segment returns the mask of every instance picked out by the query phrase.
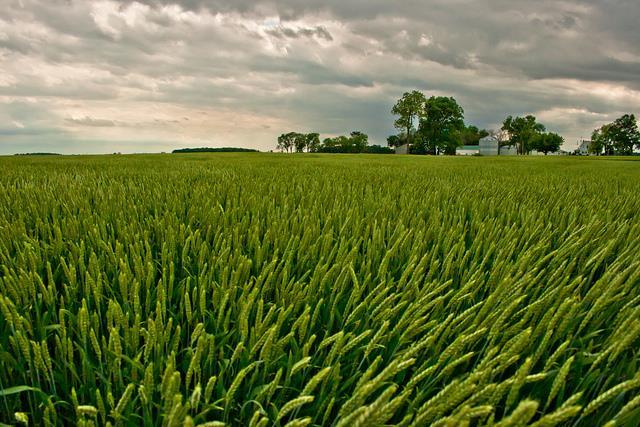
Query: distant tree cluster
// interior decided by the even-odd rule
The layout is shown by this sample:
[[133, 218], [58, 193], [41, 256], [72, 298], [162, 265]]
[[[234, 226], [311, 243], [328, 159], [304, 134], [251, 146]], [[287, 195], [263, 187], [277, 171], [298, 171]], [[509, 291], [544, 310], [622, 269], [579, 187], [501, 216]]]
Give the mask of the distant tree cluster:
[[358, 131], [354, 131], [348, 136], [343, 135], [332, 138], [325, 138], [318, 150], [319, 152], [330, 153], [361, 153], [365, 152], [368, 145], [368, 135]]
[[465, 145], [478, 145], [481, 139], [492, 134], [504, 146], [516, 146], [519, 154], [527, 154], [534, 150], [545, 153], [558, 151], [564, 141], [560, 135], [546, 132], [545, 126], [537, 122], [535, 116], [517, 117], [508, 116], [504, 121], [500, 132], [491, 132], [472, 125], [466, 125], [464, 121], [464, 110], [453, 97], [434, 96], [427, 98], [419, 91], [406, 92], [396, 103], [390, 112], [398, 117], [394, 123], [400, 134], [390, 136], [387, 140], [388, 145], [393, 147], [410, 144], [410, 152], [416, 154], [455, 154], [458, 147]]
[[17, 156], [57, 156], [61, 155], [59, 153], [45, 152], [34, 152], [30, 153], [20, 153], [14, 154]]
[[373, 144], [375, 145], [368, 145], [365, 152], [371, 154], [395, 154], [395, 150], [389, 147], [382, 146]]
[[475, 126], [471, 125], [466, 127], [462, 130], [460, 134], [461, 140], [462, 145], [479, 145], [479, 140], [490, 135], [490, 131], [484, 129], [480, 129]]
[[508, 138], [502, 144], [508, 146], [516, 146], [518, 154], [528, 154], [534, 150], [546, 154], [559, 151], [560, 147], [564, 143], [564, 139], [558, 134], [550, 132], [546, 132], [546, 127], [542, 124], [537, 122], [537, 119], [533, 115], [528, 115], [524, 117], [516, 117], [508, 116], [503, 123], [502, 130]]
[[475, 126], [466, 126], [464, 120], [464, 110], [453, 97], [434, 96], [427, 98], [419, 90], [406, 93], [399, 99], [391, 110], [392, 114], [398, 116], [394, 124], [401, 134], [390, 136], [387, 140], [388, 145], [394, 147], [410, 144], [412, 153], [419, 154], [455, 154], [457, 147], [464, 145], [477, 145], [480, 139], [488, 135], [488, 131], [479, 129]]
[[[488, 136], [493, 136], [501, 147], [516, 147], [517, 154], [524, 155], [534, 152], [547, 154], [560, 151], [565, 139], [557, 133], [549, 132], [544, 124], [538, 122], [536, 117], [532, 115], [506, 117], [499, 131], [480, 129], [476, 126], [465, 124], [464, 110], [453, 97], [437, 96], [426, 97], [421, 91], [405, 92], [390, 111], [396, 117], [394, 124], [398, 134], [387, 137], [387, 147], [368, 145], [368, 135], [355, 130], [349, 134], [325, 139], [321, 141], [318, 133], [306, 133], [290, 132], [279, 136], [277, 148], [282, 152], [343, 153], [372, 153], [389, 154], [394, 152], [391, 147], [398, 147], [408, 145], [410, 154], [438, 154], [455, 155], [458, 147], [479, 145], [480, 140]], [[592, 141], [589, 149], [592, 154], [613, 155], [632, 155], [634, 148], [640, 150], [640, 134], [634, 114], [626, 114], [618, 119], [595, 130], [592, 135]]]
[[246, 148], [232, 147], [223, 147], [217, 148], [203, 147], [198, 148], [188, 148], [176, 149], [171, 152], [174, 153], [192, 153], [213, 152], [258, 152], [258, 150]]
[[611, 123], [605, 125], [593, 131], [591, 144], [589, 150], [591, 154], [604, 155], [632, 155], [634, 147], [640, 150], [640, 132], [638, 128], [636, 117], [632, 114], [626, 114]]
[[289, 153], [292, 152], [317, 152], [320, 145], [319, 133], [307, 133], [289, 132], [279, 136], [277, 142], [277, 147], [280, 151]]
[[286, 153], [297, 152], [326, 153], [363, 153], [386, 154], [391, 154], [395, 151], [389, 148], [376, 145], [368, 145], [368, 135], [358, 131], [353, 131], [347, 136], [343, 135], [330, 138], [326, 138], [321, 142], [318, 133], [306, 133], [291, 132], [283, 134], [278, 137], [277, 149]]

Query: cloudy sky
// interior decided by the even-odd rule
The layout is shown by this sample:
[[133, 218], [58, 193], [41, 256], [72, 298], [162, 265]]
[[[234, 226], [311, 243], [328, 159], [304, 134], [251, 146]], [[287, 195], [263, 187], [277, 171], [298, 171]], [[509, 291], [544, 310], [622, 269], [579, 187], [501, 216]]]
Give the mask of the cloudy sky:
[[67, 153], [150, 152], [197, 146], [241, 146], [268, 150], [274, 148], [277, 135], [287, 131], [317, 131], [326, 136], [360, 130], [369, 134], [372, 142], [382, 144], [393, 131], [392, 104], [403, 92], [417, 88], [429, 95], [454, 96], [464, 108], [468, 123], [495, 129], [506, 115], [535, 114], [549, 129], [563, 134], [570, 149], [581, 136], [588, 137], [594, 128], [625, 113], [640, 113], [640, 2], [636, 0], [295, 0], [273, 1], [249, 0], [142, 0], [137, 2], [105, 0], [0, 0], [0, 154], [35, 151], [51, 151]]

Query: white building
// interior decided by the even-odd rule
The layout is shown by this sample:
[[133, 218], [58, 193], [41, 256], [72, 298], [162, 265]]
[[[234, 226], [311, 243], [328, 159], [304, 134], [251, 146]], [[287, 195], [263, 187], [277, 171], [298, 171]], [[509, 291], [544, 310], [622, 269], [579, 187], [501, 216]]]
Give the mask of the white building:
[[479, 153], [479, 146], [477, 145], [467, 145], [459, 147], [456, 150], [456, 155], [463, 155], [467, 156], [478, 155]]
[[479, 140], [479, 154], [483, 156], [496, 156], [500, 154], [499, 142], [497, 138], [493, 136], [488, 136]]
[[498, 156], [496, 155], [504, 156], [517, 155], [517, 148], [514, 146], [506, 146], [500, 147], [498, 139], [492, 136], [488, 136], [479, 140], [479, 145], [474, 146], [472, 145], [467, 145], [457, 148], [456, 153], [458, 155], [470, 155], [493, 156]]
[[592, 141], [582, 139], [584, 140], [579, 141], [579, 145], [576, 151], [576, 154], [583, 155], [588, 155]]

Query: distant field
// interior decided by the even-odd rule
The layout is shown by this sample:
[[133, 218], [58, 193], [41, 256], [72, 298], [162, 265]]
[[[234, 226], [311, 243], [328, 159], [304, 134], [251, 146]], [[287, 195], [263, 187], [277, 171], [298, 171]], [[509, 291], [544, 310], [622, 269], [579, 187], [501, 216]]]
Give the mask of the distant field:
[[287, 426], [322, 425], [538, 425], [639, 425], [640, 407], [640, 160], [620, 158], [481, 158], [355, 155], [296, 155], [245, 153], [112, 156], [0, 157], [0, 423], [12, 424], [27, 416], [32, 425], [208, 425]]

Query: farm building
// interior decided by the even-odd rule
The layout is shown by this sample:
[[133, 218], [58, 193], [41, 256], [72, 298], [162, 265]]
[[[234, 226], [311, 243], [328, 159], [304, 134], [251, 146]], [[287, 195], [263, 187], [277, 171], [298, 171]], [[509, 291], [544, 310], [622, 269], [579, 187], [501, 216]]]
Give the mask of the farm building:
[[492, 136], [488, 136], [483, 138], [479, 140], [479, 154], [485, 156], [494, 156], [500, 154], [500, 150], [499, 143], [498, 139]]
[[479, 146], [477, 145], [463, 145], [465, 146], [458, 147], [456, 150], [456, 155], [478, 155], [479, 153]]
[[591, 144], [591, 140], [583, 140], [585, 139], [581, 140], [578, 147], [576, 151], [576, 154], [581, 155], [588, 155]]
[[479, 140], [479, 145], [467, 145], [460, 147], [456, 150], [456, 155], [480, 155], [485, 156], [508, 155], [517, 155], [517, 150], [515, 146], [509, 147], [506, 146], [500, 147], [499, 142], [495, 137], [488, 136]]

